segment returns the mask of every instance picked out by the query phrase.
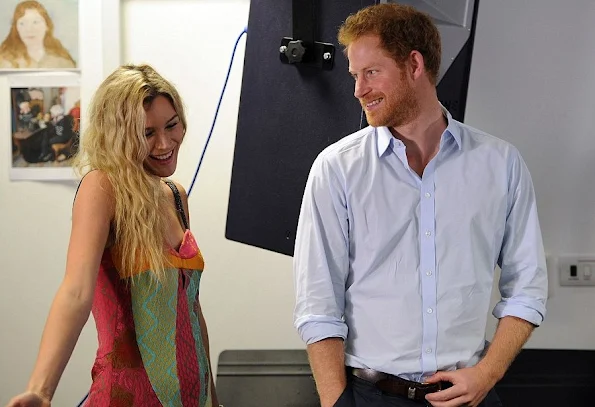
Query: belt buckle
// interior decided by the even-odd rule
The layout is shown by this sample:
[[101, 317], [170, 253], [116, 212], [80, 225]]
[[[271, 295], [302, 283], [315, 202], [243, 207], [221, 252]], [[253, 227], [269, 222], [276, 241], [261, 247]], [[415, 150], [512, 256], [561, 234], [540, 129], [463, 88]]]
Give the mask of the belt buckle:
[[413, 400], [415, 399], [416, 389], [415, 387], [411, 387], [411, 385], [408, 389], [407, 394], [408, 399]]

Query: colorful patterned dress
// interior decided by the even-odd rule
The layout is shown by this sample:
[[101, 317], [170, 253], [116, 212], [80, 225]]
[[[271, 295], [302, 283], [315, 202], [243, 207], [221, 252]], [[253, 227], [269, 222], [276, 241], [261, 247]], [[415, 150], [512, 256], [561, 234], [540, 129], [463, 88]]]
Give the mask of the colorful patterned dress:
[[100, 407], [128, 407], [132, 406], [153, 407], [163, 406], [190, 407], [211, 407], [210, 372], [206, 353], [201, 334], [198, 315], [195, 310], [201, 274], [204, 267], [204, 262], [196, 241], [187, 226], [183, 208], [178, 202], [179, 194], [176, 201], [186, 231], [180, 249], [170, 249], [169, 258], [173, 267], [167, 271], [166, 281], [161, 283], [152, 278], [149, 270], [141, 270], [134, 277], [134, 284], [121, 277], [118, 269], [118, 256], [116, 250], [106, 249], [102, 258], [92, 310], [97, 328], [99, 345], [92, 373], [93, 382], [85, 406]]

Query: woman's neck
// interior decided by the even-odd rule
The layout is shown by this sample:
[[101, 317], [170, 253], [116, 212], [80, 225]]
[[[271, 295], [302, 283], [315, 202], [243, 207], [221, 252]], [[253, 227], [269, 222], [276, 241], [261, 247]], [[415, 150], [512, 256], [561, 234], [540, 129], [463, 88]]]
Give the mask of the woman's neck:
[[27, 51], [30, 58], [37, 62], [38, 62], [44, 57], [45, 53], [45, 49], [42, 43], [38, 45], [31, 45], [27, 47]]

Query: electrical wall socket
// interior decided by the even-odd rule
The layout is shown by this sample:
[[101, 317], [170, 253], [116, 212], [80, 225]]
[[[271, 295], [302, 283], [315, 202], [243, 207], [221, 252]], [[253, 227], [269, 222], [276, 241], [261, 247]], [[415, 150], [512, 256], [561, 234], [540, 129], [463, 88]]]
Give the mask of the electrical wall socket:
[[560, 275], [560, 286], [595, 286], [595, 254], [592, 255], [560, 255], [558, 258], [558, 264]]

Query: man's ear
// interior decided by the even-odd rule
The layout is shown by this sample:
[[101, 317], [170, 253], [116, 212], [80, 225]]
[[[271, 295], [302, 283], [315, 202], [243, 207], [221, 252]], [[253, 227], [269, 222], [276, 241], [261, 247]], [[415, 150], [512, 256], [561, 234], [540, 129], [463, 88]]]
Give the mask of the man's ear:
[[410, 54], [408, 60], [408, 73], [412, 79], [417, 79], [425, 74], [425, 63], [423, 55], [419, 51], [413, 50]]

